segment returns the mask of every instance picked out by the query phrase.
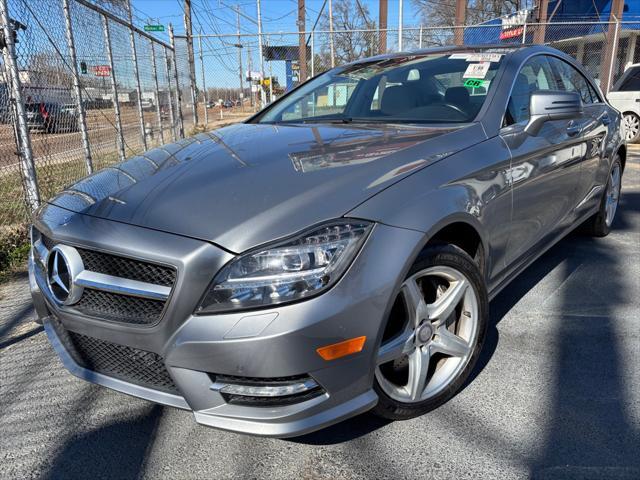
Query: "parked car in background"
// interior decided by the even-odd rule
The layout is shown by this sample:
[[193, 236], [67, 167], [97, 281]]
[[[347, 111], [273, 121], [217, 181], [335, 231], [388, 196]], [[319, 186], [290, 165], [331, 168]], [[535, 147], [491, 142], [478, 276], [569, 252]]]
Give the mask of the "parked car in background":
[[[592, 236], [607, 236], [614, 222], [626, 158], [620, 113], [610, 106], [585, 70], [573, 58], [546, 46], [508, 48], [457, 47], [380, 55], [335, 68], [306, 82], [248, 120], [146, 152], [82, 180], [49, 200], [34, 216], [29, 271], [35, 309], [62, 363], [78, 377], [142, 398], [192, 411], [198, 423], [228, 430], [277, 437], [301, 435], [369, 410], [386, 419], [408, 419], [435, 409], [462, 390], [480, 356], [489, 326], [489, 301], [554, 244], [579, 226]], [[528, 360], [523, 354], [522, 363], [502, 375], [516, 374]]]
[[143, 99], [142, 101], [141, 99], [141, 106], [143, 110], [151, 110], [154, 108], [154, 104], [152, 100], [147, 99]]
[[625, 133], [625, 138], [627, 142], [634, 143], [640, 141], [640, 64], [630, 64], [626, 69], [621, 78], [616, 82], [607, 96], [607, 98], [611, 105], [623, 114], [623, 122]]
[[234, 107], [234, 102], [230, 100], [228, 100], [224, 102], [223, 107], [226, 108], [230, 108]]
[[78, 131], [78, 110], [74, 104], [61, 104], [45, 102], [34, 102], [25, 105], [27, 123], [28, 129], [43, 131], [47, 133], [73, 132]]

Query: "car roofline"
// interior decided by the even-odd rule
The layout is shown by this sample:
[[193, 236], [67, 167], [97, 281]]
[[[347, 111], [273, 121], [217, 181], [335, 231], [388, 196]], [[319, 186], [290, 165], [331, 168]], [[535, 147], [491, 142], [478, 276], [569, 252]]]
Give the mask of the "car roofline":
[[375, 60], [389, 59], [401, 57], [409, 55], [419, 55], [443, 53], [451, 52], [456, 53], [468, 51], [497, 50], [495, 49], [507, 50], [506, 54], [511, 54], [524, 49], [534, 49], [542, 51], [555, 51], [555, 49], [542, 44], [525, 43], [523, 44], [487, 44], [451, 46], [434, 47], [423, 49], [419, 49], [396, 52], [391, 52], [356, 60], [352, 62], [336, 67], [337, 68], [369, 62]]

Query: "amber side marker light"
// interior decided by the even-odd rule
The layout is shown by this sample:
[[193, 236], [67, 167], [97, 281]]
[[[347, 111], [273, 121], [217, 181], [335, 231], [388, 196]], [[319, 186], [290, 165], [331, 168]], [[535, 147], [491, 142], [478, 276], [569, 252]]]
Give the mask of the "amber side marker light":
[[318, 348], [316, 351], [326, 361], [337, 359], [348, 355], [362, 351], [366, 340], [366, 336], [361, 336], [333, 344]]

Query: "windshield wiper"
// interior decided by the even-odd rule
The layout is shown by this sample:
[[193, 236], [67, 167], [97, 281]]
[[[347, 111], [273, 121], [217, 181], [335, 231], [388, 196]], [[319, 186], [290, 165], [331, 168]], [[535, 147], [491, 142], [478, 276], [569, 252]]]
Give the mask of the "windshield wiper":
[[352, 122], [354, 120], [350, 117], [345, 117], [323, 118], [316, 118], [310, 117], [312, 118], [306, 118], [301, 120], [302, 123], [322, 123], [343, 124], [347, 124]]

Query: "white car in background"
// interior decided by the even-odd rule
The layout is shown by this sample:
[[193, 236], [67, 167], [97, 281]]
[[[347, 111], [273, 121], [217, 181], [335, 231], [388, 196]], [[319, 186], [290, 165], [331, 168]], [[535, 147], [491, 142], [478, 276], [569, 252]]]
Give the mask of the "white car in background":
[[630, 143], [637, 143], [640, 139], [640, 64], [630, 64], [626, 68], [624, 73], [620, 79], [615, 83], [611, 91], [608, 93], [607, 98], [612, 106], [618, 110], [623, 114], [623, 123], [625, 131], [625, 140]]

